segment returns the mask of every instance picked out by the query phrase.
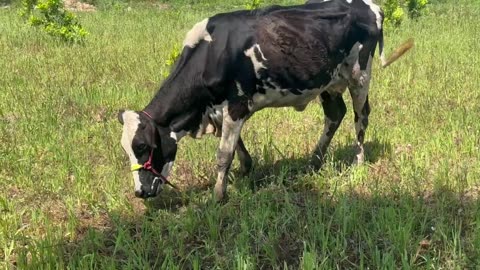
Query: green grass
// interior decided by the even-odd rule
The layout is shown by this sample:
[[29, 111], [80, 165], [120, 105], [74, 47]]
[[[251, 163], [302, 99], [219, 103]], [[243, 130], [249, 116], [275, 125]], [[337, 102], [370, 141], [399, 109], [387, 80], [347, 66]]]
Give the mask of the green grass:
[[255, 161], [255, 169], [247, 179], [238, 177], [235, 163], [229, 188], [229, 202], [220, 205], [212, 202], [217, 138], [182, 139], [172, 181], [181, 186], [181, 192], [166, 190], [159, 199], [145, 203], [133, 197], [133, 185], [126, 158], [120, 145], [121, 127], [115, 116], [119, 108], [141, 109], [157, 90], [166, 69], [164, 63], [172, 47], [181, 42], [186, 31], [197, 21], [216, 12], [242, 8], [242, 1], [226, 4], [200, 2], [189, 9], [179, 3], [163, 10], [152, 4], [138, 3], [127, 12], [127, 4], [117, 4], [94, 13], [80, 13], [78, 17], [90, 33], [86, 46], [66, 46], [23, 24], [13, 8], [0, 10], [0, 262], [1, 268], [36, 269], [255, 269], [261, 268], [318, 269], [474, 269], [480, 267], [480, 156], [479, 151], [480, 139], [480, 45], [478, 41], [480, 8], [479, 1], [441, 1], [429, 7], [430, 14], [415, 21], [406, 21], [400, 29], [386, 32], [387, 52], [409, 37], [415, 37], [416, 47], [388, 69], [380, 70], [376, 60], [370, 100], [372, 112], [366, 138], [366, 165], [352, 168], [354, 136], [353, 114], [347, 94], [348, 113], [331, 146], [327, 164], [319, 173], [304, 171], [304, 165], [320, 135], [324, 120], [319, 105], [313, 102], [303, 114], [290, 109], [267, 109], [258, 113], [246, 125], [242, 135]]

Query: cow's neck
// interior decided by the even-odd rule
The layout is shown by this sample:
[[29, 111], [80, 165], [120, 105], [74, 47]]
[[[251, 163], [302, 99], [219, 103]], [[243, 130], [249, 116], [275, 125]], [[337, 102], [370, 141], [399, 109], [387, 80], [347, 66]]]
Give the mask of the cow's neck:
[[198, 132], [202, 127], [207, 109], [207, 105], [211, 102], [206, 97], [208, 93], [203, 93], [208, 90], [192, 84], [188, 85], [188, 82], [192, 82], [199, 81], [194, 79], [190, 80], [185, 78], [181, 81], [174, 78], [168, 78], [165, 82], [150, 103], [144, 109], [152, 116], [152, 120], [158, 125], [164, 127], [170, 127], [176, 131], [170, 134], [178, 141], [187, 134], [197, 137]]

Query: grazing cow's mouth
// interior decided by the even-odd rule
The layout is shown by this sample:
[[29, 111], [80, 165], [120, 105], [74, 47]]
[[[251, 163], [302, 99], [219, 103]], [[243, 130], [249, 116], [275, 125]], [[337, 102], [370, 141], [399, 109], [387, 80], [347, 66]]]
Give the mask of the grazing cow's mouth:
[[140, 189], [135, 191], [135, 195], [137, 198], [148, 199], [146, 198], [156, 197], [162, 190], [162, 184], [164, 184], [165, 183], [162, 177], [156, 176], [152, 178], [151, 184], [144, 183], [140, 188]]
[[145, 199], [155, 197], [160, 194], [160, 193], [163, 189], [163, 185], [166, 184], [174, 188], [174, 189], [178, 189], [178, 188], [167, 180], [164, 176], [160, 175], [161, 176], [155, 176], [152, 181], [151, 185], [148, 187], [144, 188], [143, 184], [141, 188], [142, 189], [135, 191], [135, 196], [139, 198]]

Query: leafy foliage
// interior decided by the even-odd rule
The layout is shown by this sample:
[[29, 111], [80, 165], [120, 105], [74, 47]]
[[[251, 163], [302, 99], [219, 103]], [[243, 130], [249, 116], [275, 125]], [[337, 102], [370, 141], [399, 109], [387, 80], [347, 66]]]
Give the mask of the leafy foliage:
[[420, 16], [425, 10], [428, 3], [428, 0], [407, 0], [407, 3], [408, 13], [411, 18], [416, 18]]
[[261, 0], [247, 0], [247, 2], [245, 4], [245, 8], [248, 10], [253, 10], [259, 8], [261, 4]]
[[164, 63], [165, 67], [165, 69], [162, 73], [162, 76], [165, 78], [169, 75], [171, 70], [181, 53], [181, 47], [177, 44], [173, 46], [173, 47], [170, 51]]
[[76, 19], [74, 14], [65, 10], [63, 4], [63, 0], [23, 0], [20, 15], [26, 19], [28, 24], [37, 27], [41, 27], [43, 31], [64, 41], [71, 43], [83, 43], [88, 33]]
[[384, 11], [385, 19], [385, 23], [390, 26], [398, 27], [404, 19], [406, 14], [411, 18], [417, 18], [424, 13], [429, 2], [428, 0], [384, 0], [382, 3], [382, 8]]
[[389, 25], [395, 26], [399, 26], [403, 20], [404, 18], [404, 11], [402, 7], [402, 4], [400, 0], [386, 0], [383, 5], [382, 7], [384, 11], [385, 19], [385, 23]]

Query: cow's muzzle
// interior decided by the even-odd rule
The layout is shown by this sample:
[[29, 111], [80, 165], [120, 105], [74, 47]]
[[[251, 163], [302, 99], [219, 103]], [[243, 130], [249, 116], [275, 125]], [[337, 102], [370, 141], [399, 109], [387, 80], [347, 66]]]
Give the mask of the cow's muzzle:
[[144, 188], [143, 184], [140, 189], [135, 191], [135, 195], [137, 198], [141, 198], [145, 199], [157, 196], [161, 191], [162, 189], [162, 184], [164, 184], [164, 180], [160, 177], [155, 177], [152, 182], [151, 186], [148, 188]]

